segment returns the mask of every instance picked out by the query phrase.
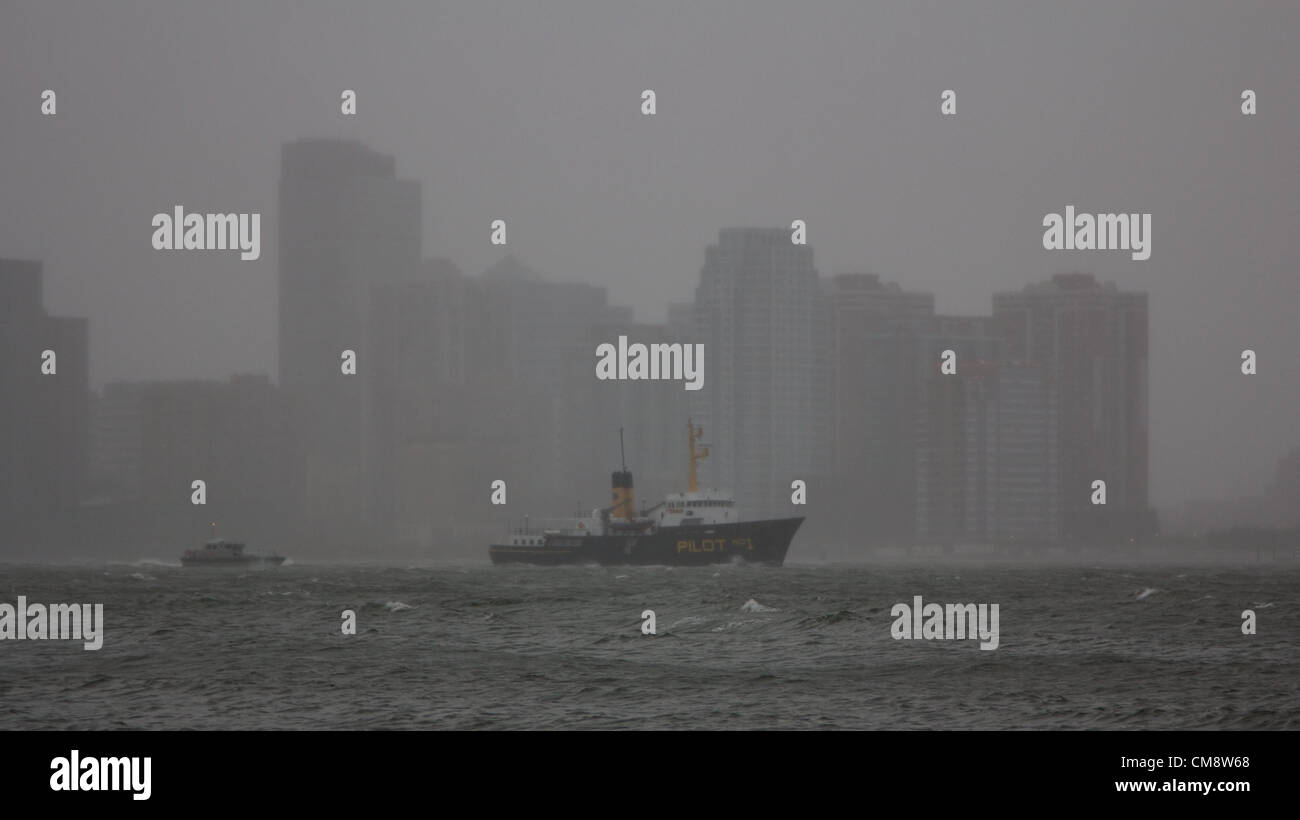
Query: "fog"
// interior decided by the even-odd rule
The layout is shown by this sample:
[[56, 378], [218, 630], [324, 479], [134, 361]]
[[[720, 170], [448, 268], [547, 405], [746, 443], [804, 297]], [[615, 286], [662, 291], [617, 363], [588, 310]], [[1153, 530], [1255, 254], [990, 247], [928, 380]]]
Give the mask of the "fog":
[[[787, 227], [804, 219], [817, 273], [871, 272], [910, 291], [933, 293], [939, 314], [989, 315], [993, 296], [1077, 270], [1149, 297], [1149, 495], [1157, 507], [1264, 494], [1281, 456], [1299, 444], [1300, 271], [1296, 267], [1300, 198], [1299, 5], [1279, 2], [1015, 3], [710, 2], [200, 3], [184, 2], [14, 2], [0, 11], [0, 214], [0, 258], [41, 260], [48, 313], [89, 318], [89, 385], [97, 391], [109, 382], [216, 379], [249, 372], [280, 380], [278, 184], [283, 144], [306, 138], [353, 140], [396, 159], [396, 177], [420, 184], [420, 259], [446, 258], [470, 278], [511, 256], [549, 280], [605, 287], [609, 306], [631, 306], [637, 323], [664, 323], [671, 303], [693, 302], [708, 248], [726, 227]], [[241, 262], [238, 253], [157, 251], [149, 220], [179, 205], [192, 212], [261, 213], [261, 258]], [[1069, 207], [1090, 213], [1151, 213], [1151, 256], [1043, 249], [1043, 216]], [[590, 434], [600, 448], [574, 464], [592, 481], [570, 495], [593, 506], [607, 495], [619, 419]], [[589, 370], [596, 341], [615, 341], [616, 331], [573, 341]], [[476, 499], [519, 442], [472, 480]], [[518, 515], [550, 498], [525, 492], [509, 504]], [[1240, 355], [1246, 347], [1258, 352], [1258, 374], [1243, 376]], [[499, 218], [508, 224], [508, 245], [492, 245], [489, 225]], [[342, 90], [356, 90], [356, 116], [340, 114]], [[1242, 89], [1257, 93], [1258, 114], [1242, 115]], [[57, 92], [57, 114], [41, 116], [44, 89]], [[939, 113], [943, 90], [956, 91], [956, 115]], [[684, 461], [673, 438], [659, 470]], [[641, 114], [644, 89], [656, 93], [656, 114]], [[642, 462], [656, 457], [648, 434], [637, 442]], [[491, 402], [458, 411], [470, 416], [491, 410]], [[685, 418], [661, 422], [675, 437]]]

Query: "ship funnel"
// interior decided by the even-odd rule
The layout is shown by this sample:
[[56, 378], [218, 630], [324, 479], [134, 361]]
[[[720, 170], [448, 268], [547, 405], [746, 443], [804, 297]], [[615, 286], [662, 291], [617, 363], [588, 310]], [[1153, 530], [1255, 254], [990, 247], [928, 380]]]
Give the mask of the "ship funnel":
[[632, 473], [626, 469], [612, 473], [612, 501], [611, 516], [620, 518], [631, 519], [635, 516], [635, 504]]
[[611, 516], [631, 520], [635, 515], [635, 504], [632, 472], [627, 471], [623, 438], [623, 428], [620, 428], [620, 451], [622, 463], [622, 470], [612, 473], [612, 499]]

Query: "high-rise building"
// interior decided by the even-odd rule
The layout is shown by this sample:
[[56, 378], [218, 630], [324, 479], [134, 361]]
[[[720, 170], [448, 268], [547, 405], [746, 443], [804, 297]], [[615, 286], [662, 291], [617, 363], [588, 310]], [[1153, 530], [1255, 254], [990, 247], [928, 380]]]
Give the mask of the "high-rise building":
[[139, 402], [133, 413], [123, 407], [122, 418], [138, 417], [140, 494], [146, 508], [167, 520], [191, 520], [192, 482], [204, 481], [205, 510], [199, 517], [225, 515], [225, 526], [246, 533], [254, 515], [282, 520], [289, 461], [286, 456], [289, 423], [281, 391], [263, 374], [239, 374], [224, 381], [196, 379], [189, 381], [129, 383], [107, 387], [120, 393], [122, 403]]
[[[1120, 291], [1113, 283], [1101, 284], [1089, 273], [1058, 274], [1047, 282], [1030, 285], [1020, 291], [994, 295], [994, 317], [1012, 360], [1044, 365], [1057, 396], [1057, 468], [1063, 539], [1075, 542], [1108, 542], [1147, 535], [1154, 526], [1148, 503], [1148, 302], [1146, 293]], [[1093, 481], [1106, 482], [1106, 505], [1092, 505]]]
[[[273, 385], [267, 375], [235, 375], [225, 381], [196, 380], [109, 384], [104, 395], [116, 397], [119, 437], [139, 440], [138, 482], [141, 505], [149, 521], [151, 546], [175, 545], [207, 536], [210, 524], [216, 522], [225, 534], [260, 542], [279, 541], [286, 533], [285, 509], [290, 469], [290, 422], [282, 390]], [[195, 480], [203, 480], [204, 505], [192, 504]]]
[[370, 339], [373, 361], [367, 371], [371, 416], [383, 434], [375, 438], [371, 456], [375, 475], [368, 489], [384, 536], [400, 544], [423, 548], [456, 546], [471, 536], [467, 533], [491, 520], [482, 499], [492, 480], [504, 475], [491, 469], [508, 459], [509, 435], [521, 410], [508, 390], [501, 370], [505, 362], [502, 324], [476, 280], [465, 276], [447, 259], [424, 260], [418, 280], [378, 284], [373, 290]]
[[1055, 544], [1061, 538], [1061, 524], [1057, 458], [1058, 438], [1056, 427], [1058, 410], [1056, 392], [1045, 367], [1012, 361], [1000, 365], [997, 370], [998, 407], [997, 432], [997, 466], [994, 474], [995, 522], [988, 528], [989, 540], [1007, 545], [1033, 548]]
[[141, 463], [143, 430], [142, 411], [142, 382], [112, 382], [105, 385], [101, 394], [95, 397], [93, 404], [89, 468], [90, 478], [100, 495], [117, 502], [135, 501], [141, 498]]
[[596, 377], [593, 326], [631, 325], [632, 309], [609, 304], [606, 288], [584, 283], [551, 281], [509, 255], [477, 277], [476, 282], [488, 311], [497, 317], [492, 326], [501, 332], [493, 344], [503, 346], [503, 370], [515, 405], [526, 410], [512, 425], [514, 448], [510, 462], [499, 466], [522, 478], [520, 500], [532, 508], [571, 510], [578, 499], [604, 499], [608, 487], [600, 476], [607, 471], [611, 444], [616, 445], [618, 423], [600, 417], [589, 401]]
[[364, 342], [368, 288], [378, 282], [405, 280], [415, 275], [421, 248], [421, 198], [419, 182], [397, 178], [395, 158], [372, 150], [357, 142], [305, 138], [282, 146], [278, 225], [279, 251], [280, 383], [288, 389], [334, 383], [339, 373], [339, 350], [357, 348]]
[[1055, 543], [1060, 526], [1055, 489], [1054, 397], [1043, 368], [976, 360], [959, 363], [955, 374], [933, 373], [924, 379], [916, 427], [915, 540], [920, 543], [950, 546], [962, 543], [996, 544], [1009, 547], [1036, 548]]
[[790, 231], [782, 228], [723, 228], [717, 243], [707, 248], [695, 301], [698, 338], [705, 346], [704, 387], [690, 400], [712, 450], [700, 476], [703, 483], [736, 493], [737, 506], [749, 516], [791, 515], [791, 482], [802, 479], [813, 493], [824, 487], [830, 471], [830, 335], [827, 306], [809, 246], [792, 244]]
[[[890, 518], [902, 515], [898, 503], [903, 481], [911, 481], [910, 427], [912, 412], [904, 399], [905, 375], [914, 376], [901, 359], [901, 334], [908, 328], [925, 328], [934, 316], [935, 295], [904, 290], [898, 283], [883, 283], [875, 273], [839, 274], [824, 283], [830, 303], [832, 347], [832, 450], [834, 483], [822, 515], [807, 522], [809, 532], [820, 525], [828, 531], [830, 540], [844, 541], [853, 549], [886, 539]], [[892, 529], [903, 530], [902, 523]]]
[[961, 391], [953, 376], [941, 372], [945, 351], [952, 351], [958, 374], [982, 363], [999, 361], [1001, 351], [989, 318], [936, 315], [887, 324], [875, 335], [867, 338], [861, 364], [870, 390], [863, 423], [866, 427], [863, 483], [866, 493], [859, 506], [863, 519], [860, 531], [869, 542], [899, 546], [935, 542], [935, 535], [947, 532], [953, 509], [956, 490], [949, 484], [957, 454]]
[[620, 412], [601, 403], [614, 394], [596, 383], [594, 353], [601, 334], [631, 327], [631, 309], [607, 305], [606, 290], [592, 285], [551, 281], [509, 256], [478, 277], [466, 277], [443, 259], [423, 263], [418, 279], [377, 285], [372, 291], [371, 364], [367, 383], [371, 417], [382, 434], [374, 437], [371, 455], [374, 477], [367, 489], [385, 536], [412, 546], [463, 547], [484, 524], [500, 525], [500, 511], [483, 503], [487, 488], [496, 480], [506, 481], [510, 509], [572, 512], [580, 499], [597, 507], [609, 489], [602, 479], [616, 453]]
[[[308, 138], [283, 145], [279, 196], [279, 261], [280, 381], [292, 402], [296, 434], [297, 494], [307, 536], [319, 542], [353, 543], [385, 521], [370, 487], [377, 486], [383, 467], [371, 454], [387, 431], [371, 414], [365, 368], [376, 364], [369, 336], [372, 288], [377, 284], [415, 279], [421, 255], [421, 196], [418, 182], [397, 178], [395, 159], [354, 142]], [[357, 362], [356, 376], [342, 372], [344, 351], [353, 351]]]
[[0, 258], [0, 396], [0, 523], [12, 538], [35, 538], [53, 524], [67, 524], [76, 512], [84, 490], [89, 441], [89, 410], [88, 319], [48, 316], [43, 304], [42, 262]]

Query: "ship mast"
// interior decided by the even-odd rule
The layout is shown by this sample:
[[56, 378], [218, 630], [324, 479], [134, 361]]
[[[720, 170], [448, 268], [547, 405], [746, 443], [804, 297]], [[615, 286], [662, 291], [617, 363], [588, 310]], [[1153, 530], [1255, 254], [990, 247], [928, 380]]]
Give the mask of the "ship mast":
[[703, 428], [694, 426], [690, 418], [688, 418], [689, 473], [688, 491], [693, 493], [698, 491], [697, 471], [696, 462], [708, 456], [709, 450], [708, 446], [702, 446], [697, 454], [696, 441], [703, 436]]

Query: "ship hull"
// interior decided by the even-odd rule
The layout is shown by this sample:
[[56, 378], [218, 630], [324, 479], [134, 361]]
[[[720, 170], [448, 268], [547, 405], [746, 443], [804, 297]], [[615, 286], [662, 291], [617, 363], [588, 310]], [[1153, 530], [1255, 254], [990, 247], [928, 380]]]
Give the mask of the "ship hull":
[[541, 546], [494, 544], [489, 547], [490, 556], [494, 564], [522, 563], [540, 565], [584, 564], [621, 565], [707, 565], [737, 561], [777, 566], [782, 565], [791, 542], [804, 517], [718, 524], [687, 525], [661, 528], [651, 533], [613, 533], [579, 536], [547, 536]]
[[278, 567], [284, 562], [285, 558], [280, 556], [243, 556], [236, 558], [202, 558], [182, 557], [181, 561], [182, 567], [232, 567], [236, 568], [257, 567]]

